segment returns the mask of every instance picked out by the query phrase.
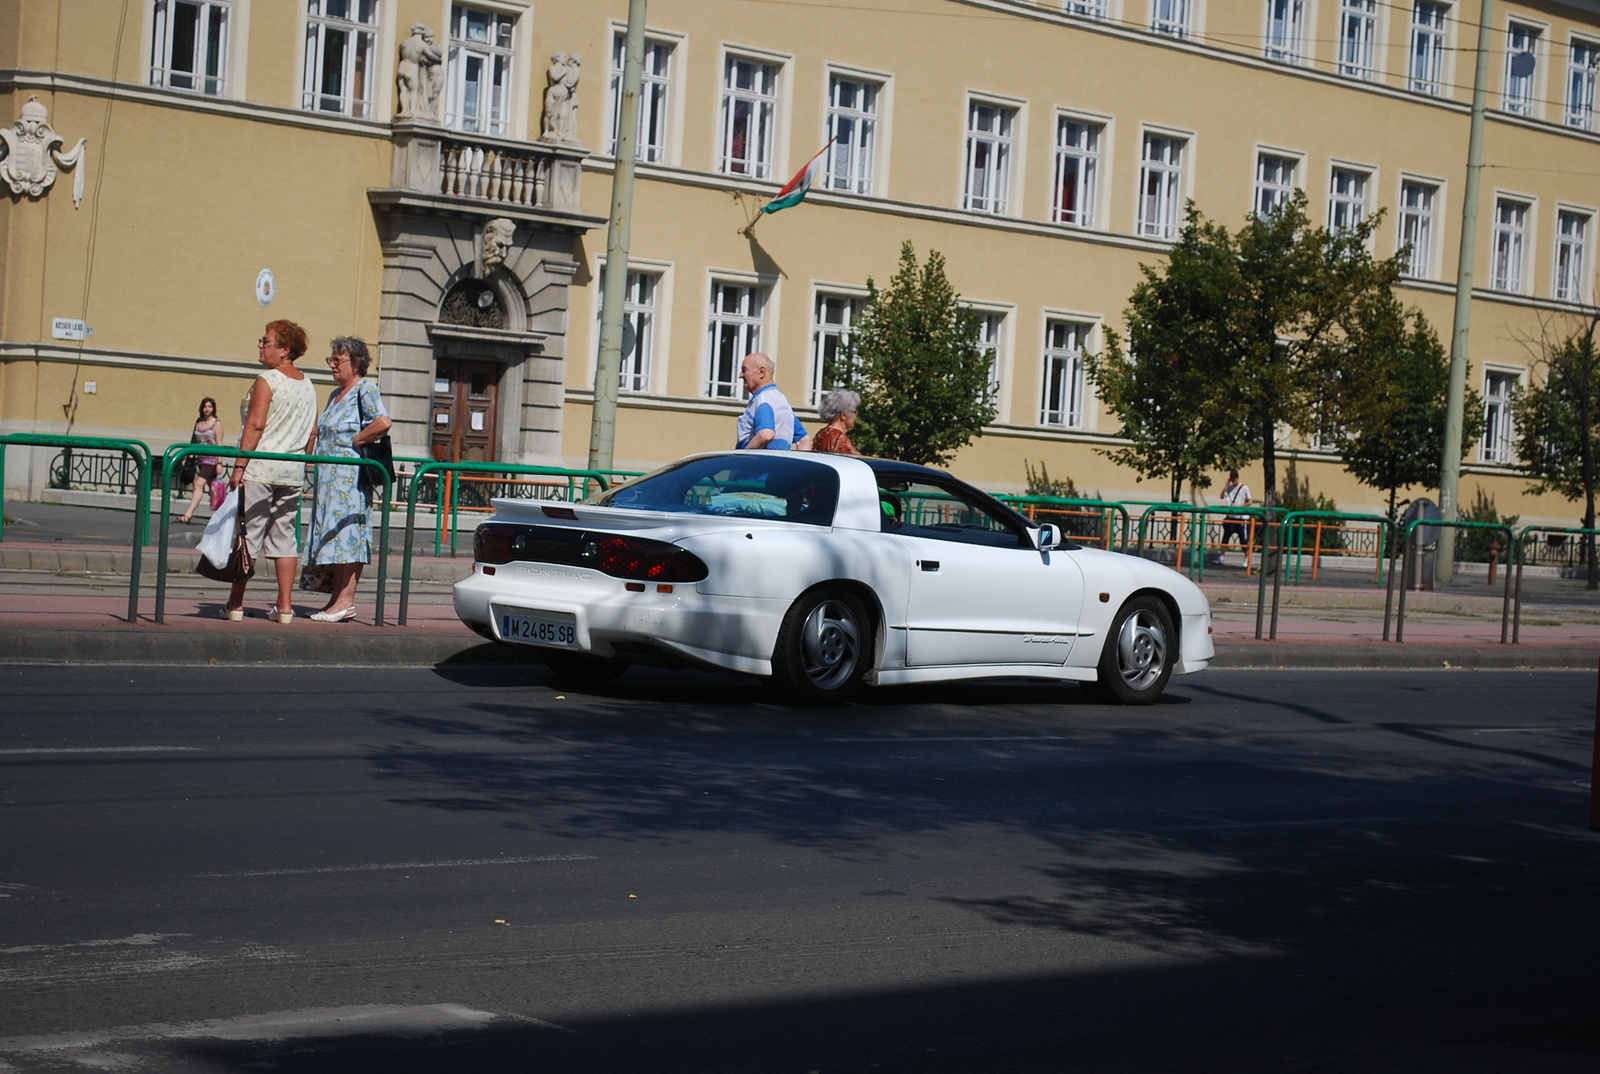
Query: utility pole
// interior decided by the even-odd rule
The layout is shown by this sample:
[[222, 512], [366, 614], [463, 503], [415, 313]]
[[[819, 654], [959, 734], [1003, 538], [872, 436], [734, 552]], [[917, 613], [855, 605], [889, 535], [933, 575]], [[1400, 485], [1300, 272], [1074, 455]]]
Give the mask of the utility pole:
[[595, 379], [588, 468], [606, 471], [613, 467], [616, 416], [623, 345], [623, 309], [626, 291], [630, 227], [645, 36], [646, 0], [630, 0], [625, 45], [625, 54], [603, 292], [599, 348]]
[[[1468, 360], [1471, 308], [1487, 91], [1489, 75], [1491, 0], [1482, 0], [1480, 15], [1458, 269], [1447, 403], [1447, 420], [1443, 448], [1440, 489], [1440, 510], [1443, 521], [1455, 521], [1458, 516], [1458, 494], [1466, 373]], [[1441, 526], [1435, 566], [1435, 582], [1447, 583], [1453, 578], [1455, 530]]]

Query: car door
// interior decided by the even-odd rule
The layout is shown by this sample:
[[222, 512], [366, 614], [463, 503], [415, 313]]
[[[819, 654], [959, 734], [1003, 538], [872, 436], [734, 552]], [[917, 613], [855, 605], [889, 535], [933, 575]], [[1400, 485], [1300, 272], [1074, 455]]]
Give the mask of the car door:
[[906, 616], [908, 666], [992, 664], [1064, 664], [1074, 643], [1083, 600], [1082, 572], [1069, 552], [1037, 550], [1024, 525], [996, 510], [958, 482], [938, 483], [922, 475], [879, 474], [885, 529], [902, 551], [909, 579]]

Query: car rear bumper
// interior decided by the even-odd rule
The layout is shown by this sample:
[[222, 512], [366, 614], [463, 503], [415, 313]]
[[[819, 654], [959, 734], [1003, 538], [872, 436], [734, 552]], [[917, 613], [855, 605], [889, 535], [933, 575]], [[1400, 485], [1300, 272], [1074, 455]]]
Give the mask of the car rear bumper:
[[476, 631], [506, 644], [530, 644], [502, 636], [502, 616], [509, 612], [549, 612], [573, 616], [576, 626], [576, 651], [624, 660], [660, 653], [690, 663], [759, 675], [771, 675], [771, 655], [788, 601], [700, 594], [692, 582], [665, 587], [647, 582], [645, 592], [628, 591], [624, 581], [590, 569], [527, 563], [496, 564], [494, 576], [485, 575], [475, 564], [474, 573], [454, 586], [453, 601], [457, 616]]

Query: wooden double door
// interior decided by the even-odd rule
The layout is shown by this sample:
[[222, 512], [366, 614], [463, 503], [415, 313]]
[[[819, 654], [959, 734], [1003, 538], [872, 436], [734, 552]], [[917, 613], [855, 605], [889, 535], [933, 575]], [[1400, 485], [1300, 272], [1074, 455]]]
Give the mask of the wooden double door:
[[436, 461], [492, 461], [496, 459], [499, 364], [492, 361], [440, 357], [436, 361], [432, 414], [431, 454]]

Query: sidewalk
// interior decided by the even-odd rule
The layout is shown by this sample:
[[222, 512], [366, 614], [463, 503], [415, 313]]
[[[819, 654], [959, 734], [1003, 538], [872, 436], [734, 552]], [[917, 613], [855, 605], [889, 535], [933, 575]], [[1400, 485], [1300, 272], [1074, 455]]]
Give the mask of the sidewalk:
[[[369, 566], [363, 580], [356, 620], [324, 625], [302, 617], [284, 627], [265, 618], [275, 586], [259, 576], [247, 594], [245, 622], [233, 623], [219, 617], [226, 588], [194, 574], [195, 552], [177, 548], [169, 553], [165, 623], [154, 623], [156, 557], [150, 548], [143, 553], [138, 624], [126, 622], [130, 550], [103, 547], [6, 543], [0, 544], [0, 662], [74, 662], [344, 664], [528, 663], [535, 656], [526, 649], [488, 644], [457, 621], [450, 602], [450, 585], [470, 571], [470, 558], [415, 558], [407, 627], [397, 627], [401, 558], [391, 556], [384, 627], [373, 624], [376, 571]], [[1479, 583], [1442, 592], [1408, 594], [1404, 644], [1382, 641], [1384, 591], [1371, 587], [1284, 587], [1277, 641], [1255, 641], [1256, 585], [1223, 580], [1202, 586], [1212, 603], [1217, 667], [1594, 667], [1600, 656], [1600, 595], [1586, 594], [1579, 585], [1549, 581], [1526, 589], [1519, 645], [1500, 645], [1502, 592]], [[295, 607], [303, 617], [322, 605], [321, 595], [306, 593]], [[1264, 630], [1270, 625], [1270, 586]]]

